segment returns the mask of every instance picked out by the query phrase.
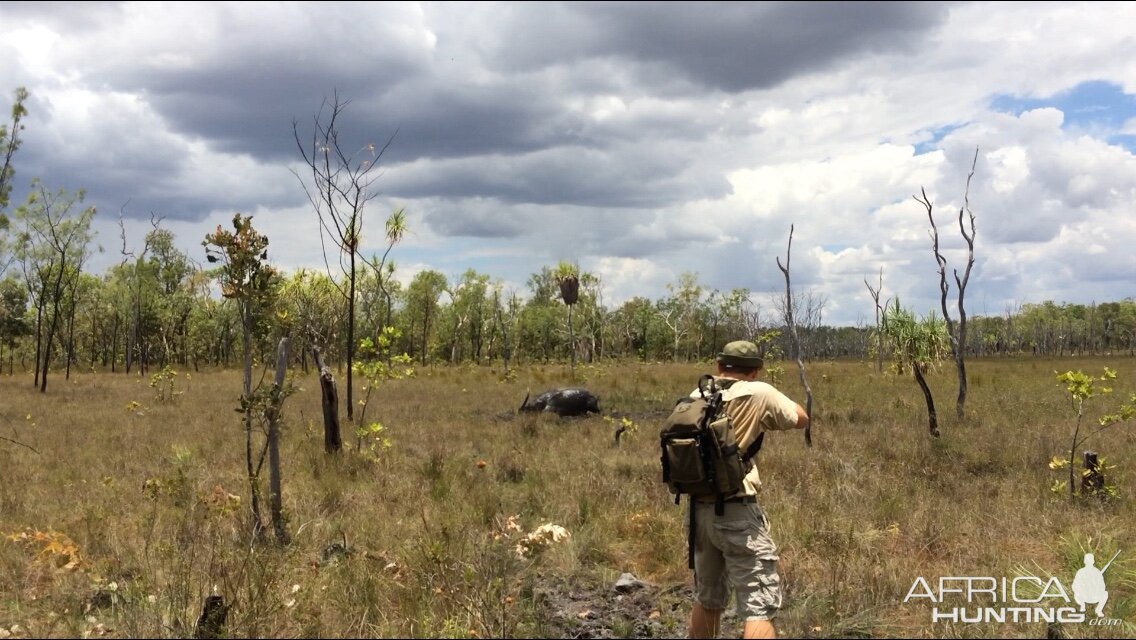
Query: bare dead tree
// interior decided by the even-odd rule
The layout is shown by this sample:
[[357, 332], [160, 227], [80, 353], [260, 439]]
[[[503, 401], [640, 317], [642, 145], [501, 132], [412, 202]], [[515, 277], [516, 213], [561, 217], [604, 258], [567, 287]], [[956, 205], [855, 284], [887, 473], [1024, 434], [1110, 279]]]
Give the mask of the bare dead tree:
[[[812, 447], [811, 428], [812, 406], [813, 396], [806, 376], [802, 353], [801, 345], [793, 315], [793, 299], [790, 280], [791, 245], [794, 228], [791, 224], [785, 263], [783, 267], [778, 256], [776, 259], [777, 265], [784, 275], [786, 283], [785, 314], [785, 321], [793, 340], [795, 355], [801, 383], [806, 393], [806, 413], [810, 419], [809, 425], [806, 426], [804, 435], [807, 446]], [[810, 309], [814, 305], [810, 304]]]
[[[346, 362], [346, 407], [348, 420], [353, 420], [353, 363], [355, 352], [354, 340], [357, 269], [359, 261], [365, 206], [379, 194], [371, 189], [379, 174], [378, 169], [380, 159], [394, 139], [393, 134], [382, 147], [367, 143], [360, 151], [349, 153], [344, 149], [339, 137], [338, 122], [350, 101], [335, 93], [330, 104], [326, 100], [315, 117], [310, 147], [302, 142], [297, 121], [293, 121], [294, 138], [304, 161], [311, 173], [311, 187], [297, 174], [318, 219], [325, 264], [332, 282], [347, 303]], [[342, 284], [332, 277], [328, 260], [325, 236], [329, 237], [338, 251], [338, 264], [347, 283]]]
[[882, 329], [882, 308], [879, 301], [882, 288], [882, 276], [883, 268], [881, 265], [878, 285], [874, 287], [865, 279], [864, 281], [869, 291], [874, 303], [875, 313], [876, 331], [877, 371], [882, 374], [883, 368], [882, 368], [884, 345]]
[[[964, 304], [965, 290], [974, 262], [974, 238], [975, 234], [974, 217], [969, 208], [969, 188], [973, 177], [978, 155], [977, 147], [971, 169], [967, 178], [964, 205], [960, 209], [958, 216], [960, 231], [968, 247], [968, 260], [963, 277], [959, 277], [957, 269], [952, 271], [958, 290], [957, 303], [960, 315], [959, 324], [957, 328], [948, 310], [947, 299], [950, 288], [946, 273], [947, 261], [940, 249], [938, 230], [933, 217], [933, 205], [926, 194], [925, 189], [921, 189], [922, 198], [916, 196], [915, 200], [922, 204], [926, 210], [931, 228], [929, 234], [931, 238], [933, 251], [938, 267], [941, 297], [941, 308], [948, 332], [950, 352], [958, 373], [959, 389], [956, 404], [956, 413], [959, 419], [964, 418], [967, 383], [965, 369], [965, 340], [966, 318]], [[968, 233], [964, 220], [964, 214], [969, 215], [970, 229]]]
[[[956, 408], [959, 419], [964, 416], [967, 393], [967, 380], [965, 368], [964, 355], [967, 333], [967, 316], [964, 304], [965, 291], [975, 261], [974, 256], [975, 220], [969, 205], [969, 189], [975, 170], [978, 154], [978, 147], [976, 151], [968, 177], [964, 194], [964, 205], [960, 208], [958, 216], [960, 232], [967, 245], [968, 253], [967, 262], [961, 279], [956, 268], [953, 273], [958, 291], [957, 303], [959, 312], [959, 318], [958, 339], [959, 347], [956, 353], [956, 360], [959, 382], [959, 389]], [[969, 233], [964, 222], [964, 212], [969, 223]]]
[[274, 382], [270, 390], [268, 401], [265, 411], [267, 424], [267, 443], [269, 463], [269, 503], [271, 517], [277, 542], [281, 545], [287, 545], [290, 541], [282, 506], [282, 495], [281, 464], [279, 447], [280, 433], [279, 423], [285, 396], [284, 390], [285, 376], [287, 371], [289, 348], [289, 339], [285, 337], [280, 340]]

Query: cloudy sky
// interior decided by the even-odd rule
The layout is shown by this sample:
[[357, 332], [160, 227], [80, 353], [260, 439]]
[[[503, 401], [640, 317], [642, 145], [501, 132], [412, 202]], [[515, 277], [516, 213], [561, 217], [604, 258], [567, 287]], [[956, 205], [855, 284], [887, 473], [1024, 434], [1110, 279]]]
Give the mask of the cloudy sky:
[[120, 214], [134, 249], [156, 215], [198, 261], [204, 235], [242, 211], [271, 239], [270, 258], [281, 268], [323, 267], [318, 221], [297, 175], [305, 175], [293, 125], [310, 141], [316, 114], [335, 94], [349, 101], [338, 124], [347, 151], [390, 141], [367, 213], [364, 253], [382, 253], [382, 222], [394, 208], [405, 208], [410, 232], [392, 254], [403, 280], [428, 267], [455, 279], [470, 267], [525, 295], [528, 275], [566, 260], [600, 277], [609, 307], [637, 295], [658, 299], [687, 271], [710, 289], [748, 288], [764, 308], [785, 286], [775, 258], [784, 258], [791, 224], [795, 228], [791, 263], [794, 288], [824, 299], [826, 324], [872, 323], [873, 305], [865, 283], [883, 278], [883, 291], [924, 313], [938, 308], [938, 279], [925, 208], [913, 198], [925, 191], [932, 203], [949, 269], [965, 267], [957, 218], [973, 163], [969, 200], [976, 224], [975, 267], [966, 293], [969, 314], [992, 314], [1043, 301], [1092, 303], [1136, 295], [1136, 3], [839, 2], [551, 3], [0, 2], [0, 101], [6, 114], [17, 86], [30, 91], [23, 145], [15, 159], [17, 192], [38, 176], [50, 189], [85, 190], [104, 251], [91, 262], [96, 273], [121, 259]]

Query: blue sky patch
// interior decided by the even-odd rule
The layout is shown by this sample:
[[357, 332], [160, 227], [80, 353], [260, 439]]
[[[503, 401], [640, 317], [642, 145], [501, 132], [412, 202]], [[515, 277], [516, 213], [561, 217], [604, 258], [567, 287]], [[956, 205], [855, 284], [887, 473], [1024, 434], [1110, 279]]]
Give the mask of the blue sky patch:
[[915, 155], [920, 155], [937, 150], [940, 141], [950, 133], [964, 125], [960, 124], [952, 124], [939, 127], [931, 131], [931, 137], [927, 140], [917, 143], [914, 148]]
[[1109, 143], [1122, 145], [1131, 150], [1136, 149], [1134, 136], [1116, 134], [1126, 121], [1136, 117], [1136, 95], [1126, 94], [1118, 84], [1102, 81], [1088, 81], [1079, 84], [1068, 90], [1047, 98], [1024, 98], [1008, 95], [997, 95], [991, 102], [991, 109], [1017, 116], [1026, 111], [1051, 106], [1064, 112], [1063, 128], [1098, 131]]

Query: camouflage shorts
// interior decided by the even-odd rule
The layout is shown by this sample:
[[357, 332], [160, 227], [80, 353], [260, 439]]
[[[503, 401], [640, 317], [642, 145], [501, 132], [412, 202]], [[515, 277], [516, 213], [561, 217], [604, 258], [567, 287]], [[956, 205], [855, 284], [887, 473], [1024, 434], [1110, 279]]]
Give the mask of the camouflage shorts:
[[695, 524], [696, 529], [695, 552], [695, 599], [704, 609], [723, 610], [727, 608], [731, 587], [736, 594], [738, 618], [744, 620], [769, 620], [774, 618], [782, 603], [781, 581], [777, 571], [777, 548], [770, 536], [768, 521], [758, 504], [726, 503], [723, 516], [716, 516], [713, 503], [696, 503]]

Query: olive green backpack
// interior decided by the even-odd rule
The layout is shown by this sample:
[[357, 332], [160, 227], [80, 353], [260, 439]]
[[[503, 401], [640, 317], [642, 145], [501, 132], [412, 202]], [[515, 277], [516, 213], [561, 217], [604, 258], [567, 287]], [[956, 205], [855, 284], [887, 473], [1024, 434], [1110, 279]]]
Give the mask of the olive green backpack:
[[[724, 512], [725, 499], [742, 489], [744, 477], [751, 467], [752, 459], [760, 448], [764, 435], [763, 431], [745, 452], [740, 451], [735, 436], [733, 423], [726, 412], [722, 394], [735, 380], [716, 380], [710, 375], [703, 375], [698, 382], [699, 397], [681, 399], [663, 423], [660, 434], [662, 478], [678, 504], [682, 495], [689, 495], [692, 499], [711, 496], [715, 498], [716, 513], [720, 515]], [[691, 513], [693, 526], [693, 507]]]

